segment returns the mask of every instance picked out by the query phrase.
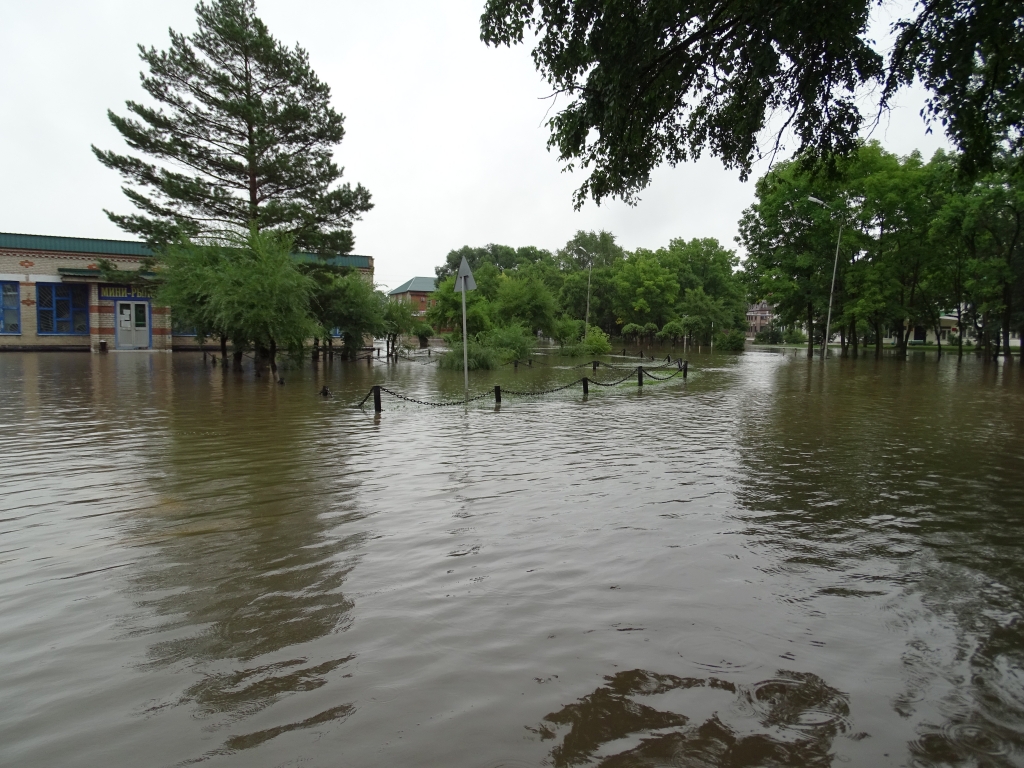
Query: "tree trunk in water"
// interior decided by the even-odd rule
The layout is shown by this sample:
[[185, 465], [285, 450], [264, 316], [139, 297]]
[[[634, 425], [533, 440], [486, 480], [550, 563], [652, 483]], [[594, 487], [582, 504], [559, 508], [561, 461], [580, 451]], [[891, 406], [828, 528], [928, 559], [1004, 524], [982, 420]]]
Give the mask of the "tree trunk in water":
[[882, 356], [882, 345], [881, 324], [879, 320], [874, 323], [875, 333], [875, 355], [876, 359], [880, 359]]
[[243, 353], [241, 349], [235, 349], [233, 352], [233, 370], [238, 371], [243, 371], [242, 361], [243, 357]]
[[907, 350], [907, 337], [909, 334], [909, 328], [905, 328], [905, 321], [901, 319], [897, 328], [897, 347], [900, 357], [905, 359]]
[[847, 343], [846, 329], [845, 325], [840, 325], [841, 358], [845, 358], [849, 355]]
[[1008, 282], [1004, 288], [1004, 303], [1005, 309], [1003, 314], [1002, 331], [1002, 337], [1003, 353], [1006, 363], [1012, 363], [1012, 356], [1009, 343], [1010, 339], [1010, 331], [1012, 307], [1012, 293], [1011, 286]]
[[312, 353], [312, 362], [318, 362], [320, 353], [319, 346], [319, 338], [314, 338], [313, 342]]
[[227, 360], [227, 336], [222, 334], [220, 338], [221, 362], [223, 367]]
[[937, 347], [938, 349], [938, 358], [941, 358], [942, 354], [941, 339], [941, 317], [936, 323], [934, 330], [935, 330]]
[[857, 321], [855, 316], [851, 321], [852, 358], [857, 359], [859, 355], [859, 340], [857, 332]]
[[271, 338], [269, 352], [269, 359], [271, 371], [274, 379], [280, 381], [278, 377], [278, 367], [276, 361], [276, 355], [277, 351], [276, 340], [272, 339]]
[[808, 304], [807, 310], [808, 312], [808, 340], [807, 359], [813, 359], [814, 343], [814, 334], [813, 311], [811, 304]]
[[333, 360], [334, 351], [333, 350], [333, 338], [329, 337], [326, 342], [328, 349], [327, 356], [328, 354], [328, 359]]

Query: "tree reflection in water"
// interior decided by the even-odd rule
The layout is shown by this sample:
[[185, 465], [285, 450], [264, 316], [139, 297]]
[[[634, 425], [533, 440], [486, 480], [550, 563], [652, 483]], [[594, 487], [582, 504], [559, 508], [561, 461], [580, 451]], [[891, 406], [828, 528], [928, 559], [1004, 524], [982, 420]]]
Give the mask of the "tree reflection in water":
[[[826, 766], [832, 764], [831, 748], [834, 737], [845, 734], [856, 739], [864, 734], [850, 734], [848, 697], [813, 674], [779, 670], [776, 678], [747, 686], [717, 679], [684, 678], [631, 669], [606, 678], [607, 684], [547, 717], [537, 729], [531, 729], [543, 739], [555, 739], [561, 729], [568, 728], [560, 744], [550, 751], [555, 768], [579, 765], [598, 759], [605, 768], [628, 766], [732, 767], [747, 766]], [[679, 698], [659, 701], [671, 692], [694, 691], [694, 711], [702, 711], [698, 700], [716, 690], [726, 695], [725, 706], [708, 716], [667, 710], [658, 705], [672, 703], [678, 707]]]
[[[344, 675], [344, 667], [356, 657], [332, 638], [351, 626], [353, 601], [344, 591], [346, 579], [361, 556], [364, 537], [359, 525], [364, 515], [355, 501], [358, 484], [347, 471], [348, 457], [342, 450], [326, 453], [310, 447], [310, 417], [285, 398], [239, 386], [223, 407], [235, 409], [213, 423], [203, 400], [180, 402], [170, 417], [170, 437], [158, 459], [166, 470], [155, 482], [163, 501], [149, 515], [141, 516], [132, 534], [147, 551], [146, 565], [134, 579], [133, 592], [146, 624], [129, 631], [151, 637], [145, 668], [187, 671], [189, 679], [176, 693], [159, 699], [144, 715], [184, 706], [203, 724], [199, 742], [208, 747], [204, 757], [257, 747], [282, 734], [346, 719], [355, 709], [340, 691], [310, 695]], [[289, 698], [287, 711], [272, 705]]]

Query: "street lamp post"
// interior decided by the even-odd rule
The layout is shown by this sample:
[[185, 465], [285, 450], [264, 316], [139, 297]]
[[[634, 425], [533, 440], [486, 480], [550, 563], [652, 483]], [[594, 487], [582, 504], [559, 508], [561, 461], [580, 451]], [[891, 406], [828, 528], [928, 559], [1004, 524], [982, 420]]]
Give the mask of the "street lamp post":
[[[828, 351], [828, 340], [830, 333], [831, 318], [833, 302], [834, 290], [837, 268], [844, 219], [841, 219], [839, 229], [835, 254], [833, 274], [831, 284], [826, 326], [823, 333], [822, 362], [827, 355]], [[824, 207], [831, 211], [835, 210], [823, 201], [813, 196], [809, 196], [808, 200]]]
[[588, 285], [584, 333], [584, 342], [586, 342], [589, 324], [589, 310], [591, 286], [591, 282], [593, 262], [594, 258], [592, 254], [577, 245], [576, 249], [589, 257], [588, 280]]

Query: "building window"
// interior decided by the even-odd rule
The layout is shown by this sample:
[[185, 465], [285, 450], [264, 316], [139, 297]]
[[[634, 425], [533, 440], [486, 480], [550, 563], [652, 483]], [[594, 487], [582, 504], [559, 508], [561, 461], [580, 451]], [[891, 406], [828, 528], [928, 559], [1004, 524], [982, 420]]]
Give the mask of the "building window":
[[0, 334], [20, 334], [20, 300], [19, 283], [15, 282], [1, 281], [0, 286]]
[[37, 285], [37, 333], [43, 335], [49, 334], [70, 335], [89, 335], [89, 313], [88, 308], [89, 290], [87, 285], [76, 284], [42, 283]]

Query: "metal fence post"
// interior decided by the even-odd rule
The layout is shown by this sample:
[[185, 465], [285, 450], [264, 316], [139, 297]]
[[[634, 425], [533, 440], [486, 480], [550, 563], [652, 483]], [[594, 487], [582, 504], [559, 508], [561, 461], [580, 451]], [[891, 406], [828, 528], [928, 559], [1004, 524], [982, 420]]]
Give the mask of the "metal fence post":
[[599, 361], [595, 360], [593, 362], [593, 371], [596, 372], [598, 368], [599, 364]]
[[501, 399], [501, 390], [500, 385], [495, 385], [494, 390], [495, 404], [501, 404], [502, 400]]
[[638, 376], [638, 386], [641, 387], [643, 386], [643, 376], [644, 378], [643, 366], [638, 366], [637, 370]]
[[583, 377], [582, 379], [583, 391], [583, 395], [586, 397], [589, 393], [589, 382], [587, 377]]
[[373, 388], [374, 410], [376, 413], [380, 413], [382, 411], [381, 400], [381, 385], [374, 385]]
[[688, 362], [689, 361], [684, 360], [682, 365], [683, 377], [685, 379], [687, 378]]

